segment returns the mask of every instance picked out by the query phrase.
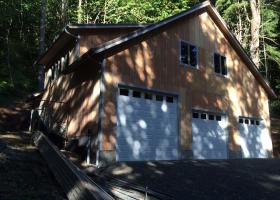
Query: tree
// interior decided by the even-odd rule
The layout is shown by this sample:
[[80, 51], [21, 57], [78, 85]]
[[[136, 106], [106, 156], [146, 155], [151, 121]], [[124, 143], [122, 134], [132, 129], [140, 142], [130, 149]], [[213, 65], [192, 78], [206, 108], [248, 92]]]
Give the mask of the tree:
[[251, 18], [251, 33], [250, 50], [250, 54], [253, 61], [257, 67], [258, 69], [260, 66], [260, 55], [259, 51], [260, 41], [259, 42], [260, 36], [261, 17], [260, 14], [260, 0], [250, 0]]
[[80, 0], [78, 1], [77, 16], [77, 22], [80, 23], [82, 22], [82, 0]]
[[[46, 0], [41, 0], [40, 20], [40, 31], [39, 48], [39, 56], [40, 56], [44, 53], [45, 49], [45, 39], [46, 15]], [[38, 80], [39, 86], [39, 90], [43, 90], [44, 88], [44, 66], [42, 65], [39, 66]]]
[[68, 15], [67, 11], [68, 7], [68, 0], [62, 0], [61, 5], [61, 10], [62, 16], [61, 14], [62, 22], [63, 26], [66, 26], [68, 22]]

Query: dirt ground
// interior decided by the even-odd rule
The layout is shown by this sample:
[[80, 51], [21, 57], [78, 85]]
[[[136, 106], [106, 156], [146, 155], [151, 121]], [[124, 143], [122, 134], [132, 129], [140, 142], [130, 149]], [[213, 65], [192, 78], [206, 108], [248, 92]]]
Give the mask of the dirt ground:
[[31, 105], [26, 103], [22, 103], [12, 106], [0, 107], [0, 199], [5, 200], [22, 199], [20, 200], [41, 199], [59, 200], [66, 199], [61, 187], [59, 186], [47, 165], [33, 144], [31, 139], [31, 135], [27, 132], [28, 126], [29, 109], [31, 108]]

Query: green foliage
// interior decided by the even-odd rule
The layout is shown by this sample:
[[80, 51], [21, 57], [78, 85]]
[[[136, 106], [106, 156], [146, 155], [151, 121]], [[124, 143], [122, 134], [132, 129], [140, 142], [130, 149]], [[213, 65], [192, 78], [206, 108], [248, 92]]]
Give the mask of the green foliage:
[[[83, 3], [82, 8], [82, 22], [85, 23], [150, 23], [158, 21], [187, 9], [192, 6], [200, 2], [201, 1], [195, 0], [176, 0], [172, 1], [166, 0], [112, 0], [100, 0], [98, 1], [88, 1]], [[75, 23], [78, 19], [74, 17], [69, 22]]]
[[[248, 14], [250, 10], [249, 5], [249, 1], [245, 0], [237, 0], [239, 1], [233, 0], [217, 0], [216, 3], [216, 7], [219, 11], [223, 17], [223, 18], [227, 23], [227, 24], [231, 30], [235, 35], [242, 45], [248, 52], [249, 50], [250, 22], [249, 18], [249, 14]], [[238, 37], [239, 33], [241, 35]]]
[[0, 14], [1, 12], [0, 23], [1, 28], [0, 31], [0, 103], [7, 103], [13, 99], [21, 98], [25, 94], [36, 89], [36, 71], [32, 67], [34, 60], [37, 56], [38, 24], [39, 21], [38, 16], [39, 5], [37, 1], [31, 3], [30, 0], [22, 0], [21, 2], [17, 1], [0, 1]]

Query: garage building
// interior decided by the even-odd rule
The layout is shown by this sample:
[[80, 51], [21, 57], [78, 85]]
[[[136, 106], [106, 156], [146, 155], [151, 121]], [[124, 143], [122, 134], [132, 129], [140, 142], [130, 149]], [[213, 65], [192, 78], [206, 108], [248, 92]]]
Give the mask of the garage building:
[[40, 107], [40, 117], [48, 128], [63, 135], [68, 141], [77, 140], [78, 144], [86, 148], [92, 162], [101, 163], [121, 161], [201, 159], [264, 158], [272, 156], [272, 146], [270, 132], [269, 105], [268, 100], [277, 97], [266, 81], [230, 31], [223, 20], [210, 3], [206, 1], [188, 10], [154, 24], [145, 25], [119, 24], [95, 25], [97, 24], [71, 25], [67, 26], [50, 48], [36, 62], [45, 66], [45, 91]]

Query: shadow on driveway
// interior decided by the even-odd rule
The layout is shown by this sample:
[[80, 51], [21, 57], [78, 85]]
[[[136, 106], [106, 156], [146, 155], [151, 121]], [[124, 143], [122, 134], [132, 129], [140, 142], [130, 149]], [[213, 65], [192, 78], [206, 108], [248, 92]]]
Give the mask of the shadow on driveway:
[[169, 195], [175, 199], [249, 199], [280, 199], [280, 159], [247, 159], [245, 160], [240, 160], [198, 161], [194, 160], [182, 161], [160, 161], [138, 162], [126, 162], [118, 163], [105, 167], [96, 170], [95, 173], [104, 176], [108, 176], [126, 181], [132, 184], [139, 185], [143, 187], [147, 187], [151, 190], [157, 191]]

